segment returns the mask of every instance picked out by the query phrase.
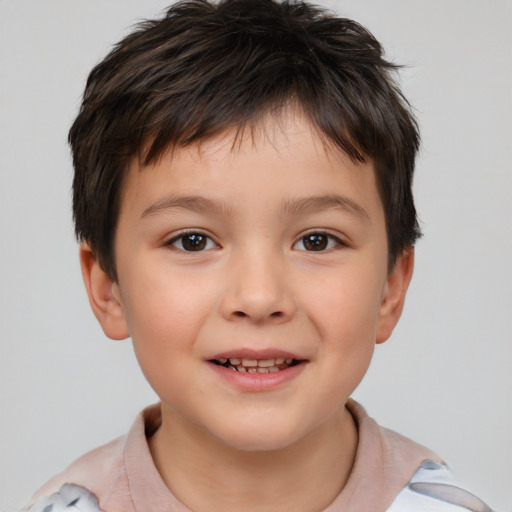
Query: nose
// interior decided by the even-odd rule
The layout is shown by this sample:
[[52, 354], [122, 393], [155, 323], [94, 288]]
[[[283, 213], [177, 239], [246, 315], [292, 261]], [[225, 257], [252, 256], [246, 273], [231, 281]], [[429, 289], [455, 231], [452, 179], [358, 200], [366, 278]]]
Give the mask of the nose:
[[253, 254], [249, 257], [230, 261], [227, 270], [226, 284], [220, 306], [223, 317], [230, 321], [243, 321], [258, 324], [279, 324], [290, 320], [295, 313], [296, 307], [287, 273], [281, 261], [277, 258], [273, 258], [268, 255]]

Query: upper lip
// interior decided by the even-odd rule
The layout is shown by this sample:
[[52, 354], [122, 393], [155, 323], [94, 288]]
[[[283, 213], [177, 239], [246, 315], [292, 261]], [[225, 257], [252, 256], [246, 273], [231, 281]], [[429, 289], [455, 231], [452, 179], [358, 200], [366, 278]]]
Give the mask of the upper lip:
[[232, 358], [256, 360], [267, 360], [279, 358], [300, 360], [304, 360], [305, 358], [297, 354], [287, 351], [273, 348], [261, 349], [237, 348], [239, 349], [227, 350], [215, 354], [211, 357], [206, 359], [211, 360], [228, 359]]

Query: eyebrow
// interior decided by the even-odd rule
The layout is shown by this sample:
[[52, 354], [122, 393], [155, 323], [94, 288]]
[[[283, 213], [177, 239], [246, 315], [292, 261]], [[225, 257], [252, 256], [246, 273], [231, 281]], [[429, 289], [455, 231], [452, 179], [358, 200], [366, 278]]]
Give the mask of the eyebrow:
[[230, 206], [223, 202], [214, 201], [205, 197], [197, 196], [169, 196], [158, 201], [145, 209], [141, 216], [143, 218], [161, 213], [165, 211], [176, 209], [184, 209], [204, 214], [219, 214], [230, 215], [232, 210]]
[[[340, 195], [333, 194], [300, 198], [285, 201], [282, 206], [281, 213], [291, 215], [304, 215], [334, 208], [339, 209], [367, 221], [369, 218], [367, 211], [359, 204], [348, 198]], [[183, 209], [203, 214], [209, 214], [224, 215], [228, 216], [232, 214], [232, 207], [226, 203], [213, 200], [200, 196], [169, 196], [154, 203], [144, 210], [140, 218], [144, 218], [156, 215], [165, 211], [176, 209]]]
[[365, 209], [359, 204], [347, 197], [335, 194], [330, 195], [326, 195], [300, 198], [286, 201], [283, 206], [283, 212], [291, 215], [306, 214], [313, 213], [333, 208], [340, 209], [361, 219], [367, 221], [371, 218]]

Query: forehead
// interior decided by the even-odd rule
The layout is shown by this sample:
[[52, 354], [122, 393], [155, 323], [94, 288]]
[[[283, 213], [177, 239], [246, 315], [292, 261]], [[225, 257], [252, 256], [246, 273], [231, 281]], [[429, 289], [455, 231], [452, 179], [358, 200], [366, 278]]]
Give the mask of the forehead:
[[[311, 122], [300, 106], [289, 105], [281, 108], [271, 113], [263, 113], [259, 118], [249, 121], [243, 125], [237, 126], [216, 132], [212, 135], [196, 140], [189, 144], [173, 146], [162, 152], [162, 156], [167, 157], [171, 156], [175, 159], [179, 159], [184, 155], [197, 161], [204, 159], [236, 158], [247, 153], [261, 153], [266, 146], [271, 146], [275, 149], [276, 153], [285, 155], [287, 151], [294, 150], [298, 142], [302, 145], [307, 142], [308, 149], [313, 149], [318, 153], [327, 153], [331, 156], [337, 154], [340, 158], [345, 158], [346, 154], [336, 149], [333, 143], [329, 141], [315, 124]], [[141, 169], [147, 165], [139, 163]], [[148, 148], [153, 144], [149, 141]]]
[[[184, 147], [173, 148], [163, 153], [159, 159], [147, 165], [142, 165], [137, 159], [132, 162], [124, 183], [122, 207], [142, 202], [150, 207], [171, 194], [175, 196], [203, 196], [227, 203], [233, 208], [258, 195], [262, 203], [269, 203], [275, 200], [290, 204], [306, 196], [327, 196], [342, 192], [358, 208], [357, 203], [362, 203], [360, 210], [379, 210], [381, 205], [378, 198], [373, 161], [355, 162], [346, 154], [320, 134], [318, 129], [297, 109], [287, 108], [278, 115], [267, 115], [261, 121], [243, 129], [227, 130], [215, 136]], [[376, 198], [377, 204], [371, 204]]]

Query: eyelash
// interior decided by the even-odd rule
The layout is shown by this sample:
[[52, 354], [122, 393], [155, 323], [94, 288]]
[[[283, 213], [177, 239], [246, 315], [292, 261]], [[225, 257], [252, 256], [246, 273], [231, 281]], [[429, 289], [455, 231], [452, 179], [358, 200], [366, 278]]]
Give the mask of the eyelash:
[[[180, 251], [187, 252], [203, 252], [220, 246], [209, 236], [199, 231], [189, 230], [191, 231], [182, 232], [169, 240], [164, 245], [170, 246]], [[297, 241], [293, 244], [292, 248], [298, 250], [309, 252], [325, 252], [333, 250], [341, 246], [346, 247], [345, 243], [337, 237], [329, 233], [318, 231], [314, 231], [304, 235]], [[187, 237], [191, 237], [192, 240], [188, 239], [197, 247], [197, 250], [185, 248], [184, 243]], [[302, 242], [304, 249], [300, 249], [296, 246]], [[309, 249], [305, 247], [307, 243], [312, 244]], [[177, 244], [181, 241], [181, 247]], [[195, 241], [192, 237], [196, 237]]]
[[[327, 252], [333, 250], [335, 250], [340, 247], [345, 247], [348, 245], [337, 237], [329, 233], [320, 231], [312, 231], [302, 236], [298, 241], [294, 243], [293, 248], [297, 249], [297, 245], [300, 243], [305, 243], [308, 238], [311, 243], [315, 244], [318, 249], [298, 249], [303, 251], [310, 252]], [[314, 237], [323, 237], [327, 245], [323, 248], [321, 242], [317, 240], [315, 243], [312, 239]]]
[[[209, 236], [199, 231], [191, 230], [189, 231], [182, 232], [165, 242], [165, 245], [172, 247], [180, 251], [187, 252], [201, 252], [215, 248], [219, 247], [217, 243]], [[196, 243], [200, 244], [204, 241], [205, 245], [201, 247], [197, 250], [186, 249], [183, 244], [186, 237], [197, 237]], [[177, 245], [180, 241], [181, 239], [181, 248]], [[212, 245], [209, 248], [208, 245]]]

